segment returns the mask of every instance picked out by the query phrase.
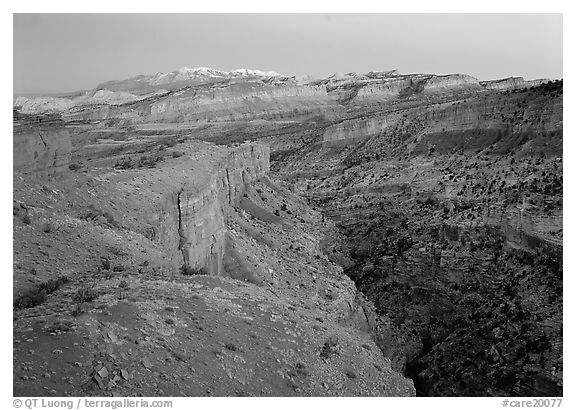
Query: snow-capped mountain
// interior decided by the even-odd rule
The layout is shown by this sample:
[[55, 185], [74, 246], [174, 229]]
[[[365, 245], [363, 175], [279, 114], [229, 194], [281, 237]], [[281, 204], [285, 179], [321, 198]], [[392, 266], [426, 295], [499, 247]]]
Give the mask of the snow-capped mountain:
[[265, 71], [242, 68], [227, 72], [206, 67], [201, 67], [193, 68], [183, 67], [169, 73], [158, 73], [151, 76], [146, 76], [138, 79], [151, 85], [159, 85], [192, 80], [196, 79], [219, 78], [255, 77], [271, 77], [282, 76], [274, 71]]
[[208, 82], [221, 79], [264, 78], [285, 77], [276, 72], [242, 68], [230, 71], [224, 71], [215, 69], [208, 67], [199, 67], [195, 68], [183, 67], [168, 73], [158, 73], [150, 75], [140, 75], [124, 80], [119, 80], [109, 81], [98, 85], [95, 89], [104, 89], [114, 91], [127, 91], [141, 94], [155, 91], [161, 88], [172, 89], [173, 85], [178, 87], [185, 83], [195, 83]]
[[125, 103], [138, 101], [147, 98], [164, 94], [191, 85], [200, 85], [204, 83], [210, 83], [214, 81], [232, 79], [239, 81], [245, 79], [249, 81], [256, 80], [270, 80], [278, 77], [281, 79], [286, 77], [276, 72], [242, 68], [230, 71], [223, 71], [206, 67], [193, 68], [183, 67], [168, 73], [158, 73], [150, 75], [139, 75], [123, 80], [114, 80], [99, 84], [96, 88], [81, 93], [73, 97], [16, 97], [13, 105], [20, 106], [23, 113], [56, 112], [62, 112], [79, 105], [102, 104], [117, 105]]

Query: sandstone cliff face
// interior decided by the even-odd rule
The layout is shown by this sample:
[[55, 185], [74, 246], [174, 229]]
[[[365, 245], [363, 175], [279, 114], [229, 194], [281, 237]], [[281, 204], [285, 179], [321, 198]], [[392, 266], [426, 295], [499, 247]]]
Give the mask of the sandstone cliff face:
[[326, 128], [323, 137], [323, 143], [326, 147], [345, 144], [351, 144], [360, 140], [374, 136], [382, 132], [395, 122], [393, 118], [377, 116], [346, 120]]
[[479, 82], [480, 84], [487, 89], [494, 90], [499, 90], [518, 89], [528, 87], [540, 85], [550, 80], [545, 79], [525, 80], [521, 77], [511, 77], [503, 79], [486, 81]]
[[182, 254], [183, 263], [189, 267], [206, 269], [211, 275], [223, 275], [223, 259], [226, 246], [227, 218], [230, 208], [239, 200], [244, 189], [244, 185], [266, 174], [269, 170], [269, 148], [262, 144], [246, 144], [232, 150], [219, 164], [216, 172], [200, 192], [187, 190], [185, 186], [176, 194], [178, 217], [179, 250]]
[[36, 97], [32, 98], [24, 97], [16, 97], [13, 105], [22, 107], [21, 112], [26, 114], [47, 113], [53, 113], [65, 111], [73, 107], [74, 103], [72, 100], [64, 98], [46, 97]]
[[153, 103], [150, 107], [150, 118], [157, 121], [192, 120], [215, 120], [219, 119], [236, 120], [256, 118], [282, 118], [287, 116], [310, 111], [320, 113], [326, 105], [330, 105], [330, 99], [320, 87], [313, 87], [292, 85], [270, 86], [259, 83], [243, 83], [197, 90], [191, 90], [175, 94], [169, 98], [163, 99]]
[[69, 131], [60, 124], [54, 124], [35, 127], [25, 125], [15, 126], [13, 136], [13, 167], [14, 171], [30, 174], [40, 177], [57, 175], [62, 173], [67, 167], [70, 161], [71, 153], [71, 144]]

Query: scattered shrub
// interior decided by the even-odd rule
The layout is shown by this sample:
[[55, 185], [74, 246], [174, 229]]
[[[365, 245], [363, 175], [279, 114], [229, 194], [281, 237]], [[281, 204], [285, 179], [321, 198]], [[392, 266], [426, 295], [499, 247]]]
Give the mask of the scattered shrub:
[[68, 168], [72, 171], [77, 171], [81, 169], [82, 167], [82, 165], [75, 163], [71, 163]]
[[305, 364], [301, 363], [302, 362], [297, 362], [294, 367], [297, 375], [305, 377], [310, 375], [307, 369], [306, 368]]
[[106, 270], [110, 270], [111, 267], [110, 260], [106, 258], [101, 258], [102, 266], [103, 269]]
[[109, 212], [106, 211], [102, 214], [106, 220], [108, 224], [114, 227], [119, 227], [119, 225], [117, 221], [115, 220], [113, 215]]
[[230, 342], [226, 342], [225, 344], [225, 348], [230, 351], [235, 351], [237, 350], [236, 346], [232, 343]]
[[324, 344], [321, 350], [320, 356], [325, 359], [330, 359], [333, 355], [338, 354], [338, 350], [337, 348], [338, 342], [336, 338], [334, 337], [330, 337]]
[[45, 233], [51, 233], [54, 229], [54, 228], [53, 224], [49, 221], [45, 223], [44, 223], [42, 227], [42, 231]]
[[355, 372], [351, 370], [347, 370], [349, 371], [346, 371], [346, 376], [351, 379], [355, 379], [357, 376]]
[[30, 225], [31, 221], [31, 219], [28, 214], [24, 214], [24, 216], [22, 218], [22, 222], [27, 225]]
[[114, 168], [123, 170], [130, 169], [134, 168], [135, 166], [130, 157], [126, 157], [121, 159], [114, 165]]
[[13, 305], [15, 310], [30, 308], [38, 305], [44, 302], [48, 295], [58, 290], [61, 286], [70, 280], [65, 276], [61, 276], [61, 277], [42, 283], [38, 286], [27, 291], [21, 295], [15, 300]]
[[120, 292], [119, 299], [124, 299], [126, 295], [126, 292], [129, 287], [129, 285], [127, 281], [126, 280], [122, 280], [119, 284]]
[[207, 275], [209, 274], [207, 270], [203, 267], [199, 267], [199, 268], [195, 267], [191, 267], [186, 265], [182, 265], [180, 269], [180, 273], [183, 275], [189, 276], [194, 275]]
[[127, 256], [128, 254], [124, 250], [117, 246], [109, 246], [108, 248], [109, 252], [118, 257]]
[[98, 293], [93, 289], [92, 285], [84, 285], [78, 289], [76, 293], [73, 297], [73, 301], [77, 303], [81, 303], [90, 302], [97, 298], [98, 297]]

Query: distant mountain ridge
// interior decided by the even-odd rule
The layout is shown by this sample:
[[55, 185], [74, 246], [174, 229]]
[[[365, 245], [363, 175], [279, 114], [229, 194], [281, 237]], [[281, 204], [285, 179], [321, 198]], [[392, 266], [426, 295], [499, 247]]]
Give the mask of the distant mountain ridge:
[[276, 72], [242, 68], [230, 71], [219, 70], [208, 67], [198, 67], [196, 68], [183, 67], [168, 73], [158, 73], [150, 75], [140, 75], [123, 80], [115, 80], [102, 83], [95, 88], [100, 89], [107, 89], [113, 91], [129, 91], [138, 88], [146, 88], [175, 84], [202, 82], [213, 80], [218, 80], [242, 78], [250, 78], [254, 77], [259, 78], [284, 77]]
[[[276, 72], [242, 68], [230, 71], [226, 71], [205, 67], [183, 67], [168, 73], [159, 73], [147, 75], [139, 75], [123, 80], [112, 80], [97, 85], [94, 89], [58, 95], [32, 96], [13, 96], [13, 105], [21, 107], [22, 113], [62, 113], [88, 106], [109, 106], [114, 107], [146, 100], [172, 99], [182, 97], [197, 99], [200, 93], [203, 99], [212, 98], [207, 90], [222, 94], [221, 98], [232, 99], [256, 95], [267, 98], [273, 95], [285, 97], [295, 96], [294, 104], [296, 108], [303, 95], [313, 95], [320, 100], [336, 98], [342, 105], [357, 99], [377, 99], [404, 98], [412, 94], [464, 90], [476, 90], [481, 91], [514, 89], [535, 86], [548, 81], [543, 79], [527, 81], [520, 77], [486, 81], [481, 81], [471, 76], [463, 74], [438, 75], [434, 74], [400, 74], [397, 70], [379, 71], [371, 71], [365, 74], [350, 72], [343, 74], [337, 73], [322, 79], [316, 79], [310, 76], [301, 77], [284, 75]], [[228, 94], [221, 92], [228, 89]]]

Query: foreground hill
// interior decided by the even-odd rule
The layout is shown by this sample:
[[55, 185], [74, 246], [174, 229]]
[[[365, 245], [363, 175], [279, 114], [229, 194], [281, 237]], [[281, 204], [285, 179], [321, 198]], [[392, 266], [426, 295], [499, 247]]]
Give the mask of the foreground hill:
[[258, 143], [225, 148], [202, 142], [170, 139], [79, 146], [70, 131], [55, 123], [42, 126], [40, 135], [29, 123], [15, 127], [15, 141], [42, 137], [47, 144], [71, 137], [73, 149], [85, 151], [71, 155], [73, 160], [87, 162], [67, 169], [44, 162], [15, 169], [14, 183], [14, 395], [19, 395], [225, 396], [353, 395], [413, 395], [412, 383], [393, 371], [368, 334], [370, 327], [360, 296], [341, 268], [329, 260], [321, 244], [325, 235], [336, 236], [334, 228], [300, 199], [269, 178], [268, 147]]

